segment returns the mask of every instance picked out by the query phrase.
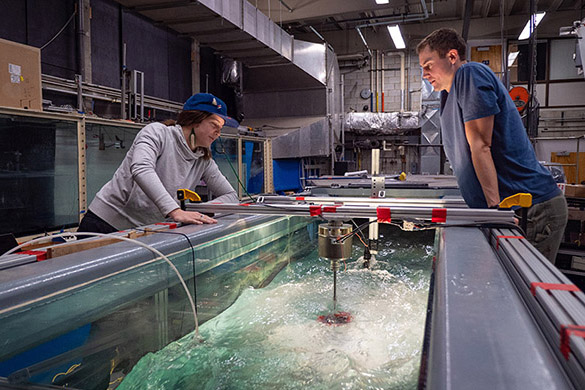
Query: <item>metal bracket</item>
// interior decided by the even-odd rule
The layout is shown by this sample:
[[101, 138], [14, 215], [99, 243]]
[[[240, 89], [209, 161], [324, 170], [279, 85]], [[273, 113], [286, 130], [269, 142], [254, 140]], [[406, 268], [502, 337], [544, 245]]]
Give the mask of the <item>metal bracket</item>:
[[385, 177], [381, 176], [373, 176], [372, 179], [372, 190], [371, 197], [374, 198], [384, 197], [385, 195]]

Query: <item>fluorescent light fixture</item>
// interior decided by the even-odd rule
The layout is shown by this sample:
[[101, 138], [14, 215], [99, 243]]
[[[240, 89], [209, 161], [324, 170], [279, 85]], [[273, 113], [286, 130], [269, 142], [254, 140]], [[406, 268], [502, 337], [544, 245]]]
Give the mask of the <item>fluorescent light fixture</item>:
[[397, 49], [404, 49], [406, 46], [401, 33], [398, 25], [391, 25], [393, 26], [388, 26], [388, 30], [396, 48]]
[[516, 52], [510, 52], [508, 56], [508, 67], [511, 67], [514, 63], [517, 57], [518, 57], [519, 51], [514, 51]]
[[376, 2], [376, 4], [388, 4], [389, 2], [389, 0], [375, 0]]
[[[524, 40], [529, 38], [530, 36], [530, 21], [531, 23], [530, 19], [526, 24], [519, 37], [518, 36], [518, 40]], [[534, 25], [535, 29], [546, 14], [546, 12], [542, 12], [532, 16], [535, 18]]]

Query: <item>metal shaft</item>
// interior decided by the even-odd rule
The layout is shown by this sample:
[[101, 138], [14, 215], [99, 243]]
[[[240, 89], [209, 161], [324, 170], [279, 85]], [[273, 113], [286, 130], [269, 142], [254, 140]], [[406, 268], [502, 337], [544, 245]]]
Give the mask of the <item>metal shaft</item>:
[[335, 269], [333, 272], [333, 307], [334, 313], [336, 310], [336, 306], [337, 302], [336, 295], [336, 284], [337, 272]]

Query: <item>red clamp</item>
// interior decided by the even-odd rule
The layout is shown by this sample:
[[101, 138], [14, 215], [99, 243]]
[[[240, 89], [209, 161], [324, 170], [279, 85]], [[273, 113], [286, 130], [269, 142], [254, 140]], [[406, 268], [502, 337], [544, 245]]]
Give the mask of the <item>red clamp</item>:
[[560, 346], [561, 352], [567, 361], [569, 359], [569, 355], [571, 351], [570, 346], [570, 336], [576, 336], [580, 337], [585, 338], [585, 326], [575, 325], [561, 325]]
[[575, 285], [573, 284], [556, 284], [546, 283], [534, 282], [532, 283], [531, 284], [531, 292], [534, 297], [536, 293], [536, 288], [541, 288], [545, 290], [554, 290], [569, 291], [573, 291], [577, 292], [581, 290]]
[[326, 206], [324, 207], [323, 208], [323, 212], [335, 213], [338, 206]]
[[389, 207], [377, 207], [376, 211], [377, 213], [377, 222], [380, 223], [390, 223], [391, 221], [391, 211]]
[[496, 242], [496, 250], [499, 249], [499, 245], [500, 239], [524, 239], [524, 237], [522, 236], [514, 236], [498, 235], [500, 236], [496, 236], [497, 241]]
[[431, 222], [438, 223], [445, 223], [446, 221], [447, 213], [447, 209], [445, 208], [436, 208], [432, 209], [432, 215]]
[[295, 200], [298, 201], [304, 201], [305, 199], [305, 197], [304, 197], [298, 196], [300, 197], [296, 197]]
[[160, 222], [162, 223], [157, 223], [154, 225], [165, 225], [169, 227], [169, 230], [177, 228], [177, 224], [176, 223], [166, 222]]
[[47, 259], [47, 255], [46, 251], [42, 251], [30, 250], [29, 251], [25, 251], [17, 252], [19, 254], [27, 255], [31, 255], [36, 256], [37, 260], [38, 261], [42, 261]]
[[311, 205], [310, 207], [309, 205], [310, 216], [317, 216], [321, 215], [322, 211], [322, 206], [320, 205]]
[[249, 206], [252, 204], [250, 203], [243, 203], [239, 204], [239, 206]]

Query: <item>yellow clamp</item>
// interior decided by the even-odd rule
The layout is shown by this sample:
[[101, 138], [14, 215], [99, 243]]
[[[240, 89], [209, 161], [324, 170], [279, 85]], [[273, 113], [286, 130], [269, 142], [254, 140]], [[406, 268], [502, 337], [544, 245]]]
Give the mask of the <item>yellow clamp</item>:
[[189, 200], [193, 202], [200, 202], [201, 200], [200, 196], [195, 192], [187, 189], [179, 189], [177, 192], [177, 196], [178, 200], [182, 201]]
[[406, 179], [406, 174], [407, 173], [403, 172], [399, 175], [398, 180], [401, 181], [405, 181]]
[[532, 195], [528, 193], [517, 193], [517, 194], [510, 196], [506, 198], [499, 204], [499, 208], [510, 208], [514, 206], [519, 206], [525, 208], [531, 207], [532, 203]]

